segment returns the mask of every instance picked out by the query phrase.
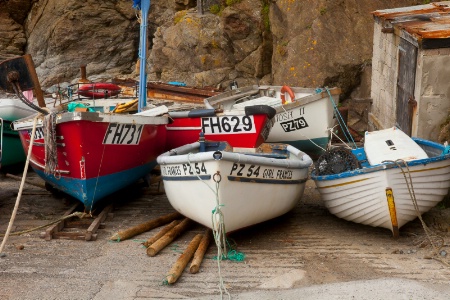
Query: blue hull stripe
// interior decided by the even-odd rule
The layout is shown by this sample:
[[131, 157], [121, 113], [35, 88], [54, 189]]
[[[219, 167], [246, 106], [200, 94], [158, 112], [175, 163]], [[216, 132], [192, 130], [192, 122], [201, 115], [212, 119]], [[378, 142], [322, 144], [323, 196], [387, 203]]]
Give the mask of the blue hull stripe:
[[198, 177], [200, 177], [201, 180], [209, 180], [211, 179], [211, 175], [199, 175], [197, 178], [197, 176], [162, 176], [163, 180], [170, 181], [192, 181], [199, 180], [199, 178]]
[[33, 168], [38, 175], [55, 188], [72, 196], [80, 201], [89, 209], [93, 207], [97, 201], [125, 187], [130, 185], [146, 175], [156, 166], [156, 161], [155, 161], [148, 164], [116, 173], [95, 178], [87, 179], [89, 180], [83, 179], [64, 177], [57, 179], [52, 175], [46, 174], [42, 170], [35, 168]]
[[250, 178], [231, 176], [227, 177], [229, 181], [242, 182], [248, 182], [266, 184], [297, 184], [304, 183], [308, 180], [305, 178], [306, 179], [290, 180], [284, 180], [268, 179], [254, 178]]

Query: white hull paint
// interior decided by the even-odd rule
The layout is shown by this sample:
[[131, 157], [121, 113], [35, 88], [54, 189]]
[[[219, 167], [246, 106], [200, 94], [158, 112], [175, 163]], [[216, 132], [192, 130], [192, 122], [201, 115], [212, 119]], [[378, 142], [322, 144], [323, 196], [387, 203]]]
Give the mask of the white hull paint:
[[3, 99], [0, 99], [0, 118], [4, 119], [5, 120], [12, 121], [29, 116], [30, 115], [36, 113], [36, 111], [31, 108], [23, 103], [18, 99], [14, 99], [7, 98]]
[[[346, 220], [371, 226], [389, 229], [396, 235], [396, 231], [405, 224], [433, 208], [447, 195], [450, 187], [450, 154], [442, 154], [445, 147], [436, 143], [419, 139], [414, 139], [417, 144], [421, 145], [428, 154], [429, 158], [411, 160], [407, 162], [409, 170], [405, 167], [400, 168], [394, 163], [384, 163], [334, 175], [316, 176], [313, 171], [312, 177], [320, 193], [325, 205], [330, 212], [338, 217]], [[398, 226], [394, 227], [386, 192], [387, 188], [391, 188], [395, 206], [394, 210]], [[418, 211], [416, 211], [405, 177], [409, 180], [409, 174], [412, 180], [412, 186], [418, 206]]]
[[310, 142], [312, 140], [324, 149], [330, 138], [329, 129], [334, 126], [334, 111], [333, 100], [336, 105], [339, 101], [340, 89], [334, 88], [329, 90], [330, 94], [325, 90], [317, 90], [308, 88], [290, 87], [295, 96], [295, 101], [289, 102], [282, 104], [281, 95], [281, 86], [252, 86], [234, 90], [206, 99], [204, 104], [217, 108], [221, 108], [225, 111], [241, 109], [245, 106], [251, 105], [262, 104], [270, 105], [276, 109], [277, 113], [274, 118], [275, 123], [268, 137], [268, 142], [281, 142], [290, 144], [298, 148], [306, 145], [307, 149], [313, 149], [320, 153], [321, 149]]
[[308, 176], [308, 168], [312, 162], [309, 156], [288, 145], [298, 154], [291, 153], [288, 159], [278, 159], [257, 157], [246, 154], [230, 153], [223, 151], [221, 160], [213, 160], [214, 151], [181, 155], [179, 150], [177, 156], [170, 156], [170, 151], [157, 158], [160, 165], [167, 197], [172, 206], [179, 212], [189, 218], [209, 228], [213, 228], [212, 213], [217, 206], [216, 195], [222, 212], [226, 231], [230, 232], [256, 224], [282, 215], [292, 210], [302, 196]]

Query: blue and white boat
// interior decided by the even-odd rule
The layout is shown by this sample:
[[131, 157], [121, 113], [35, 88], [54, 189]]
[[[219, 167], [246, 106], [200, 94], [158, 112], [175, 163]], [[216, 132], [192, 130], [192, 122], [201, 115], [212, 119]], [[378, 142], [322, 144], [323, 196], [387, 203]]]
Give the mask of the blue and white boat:
[[398, 237], [400, 227], [420, 216], [436, 206], [447, 194], [450, 187], [450, 161], [449, 146], [418, 138], [411, 138], [396, 127], [389, 129], [365, 133], [365, 140], [364, 147], [351, 150], [336, 148], [322, 155], [317, 161], [311, 176], [315, 183], [327, 209], [333, 214], [342, 219], [371, 226], [386, 228], [393, 232], [394, 237]]

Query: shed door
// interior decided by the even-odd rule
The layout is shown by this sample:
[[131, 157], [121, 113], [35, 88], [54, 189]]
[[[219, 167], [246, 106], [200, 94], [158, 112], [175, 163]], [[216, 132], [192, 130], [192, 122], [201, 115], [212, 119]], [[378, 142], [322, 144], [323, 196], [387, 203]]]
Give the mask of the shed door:
[[399, 52], [399, 65], [397, 87], [396, 115], [397, 125], [400, 129], [410, 136], [412, 131], [412, 121], [413, 111], [416, 105], [414, 97], [415, 80], [417, 56], [417, 49], [415, 46], [403, 39], [400, 39]]

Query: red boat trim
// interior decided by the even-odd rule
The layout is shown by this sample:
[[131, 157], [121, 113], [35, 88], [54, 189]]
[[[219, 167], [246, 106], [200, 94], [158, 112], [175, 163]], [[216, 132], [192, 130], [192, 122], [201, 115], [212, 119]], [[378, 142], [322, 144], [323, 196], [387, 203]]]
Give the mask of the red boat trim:
[[201, 130], [201, 127], [167, 127], [167, 130]]

